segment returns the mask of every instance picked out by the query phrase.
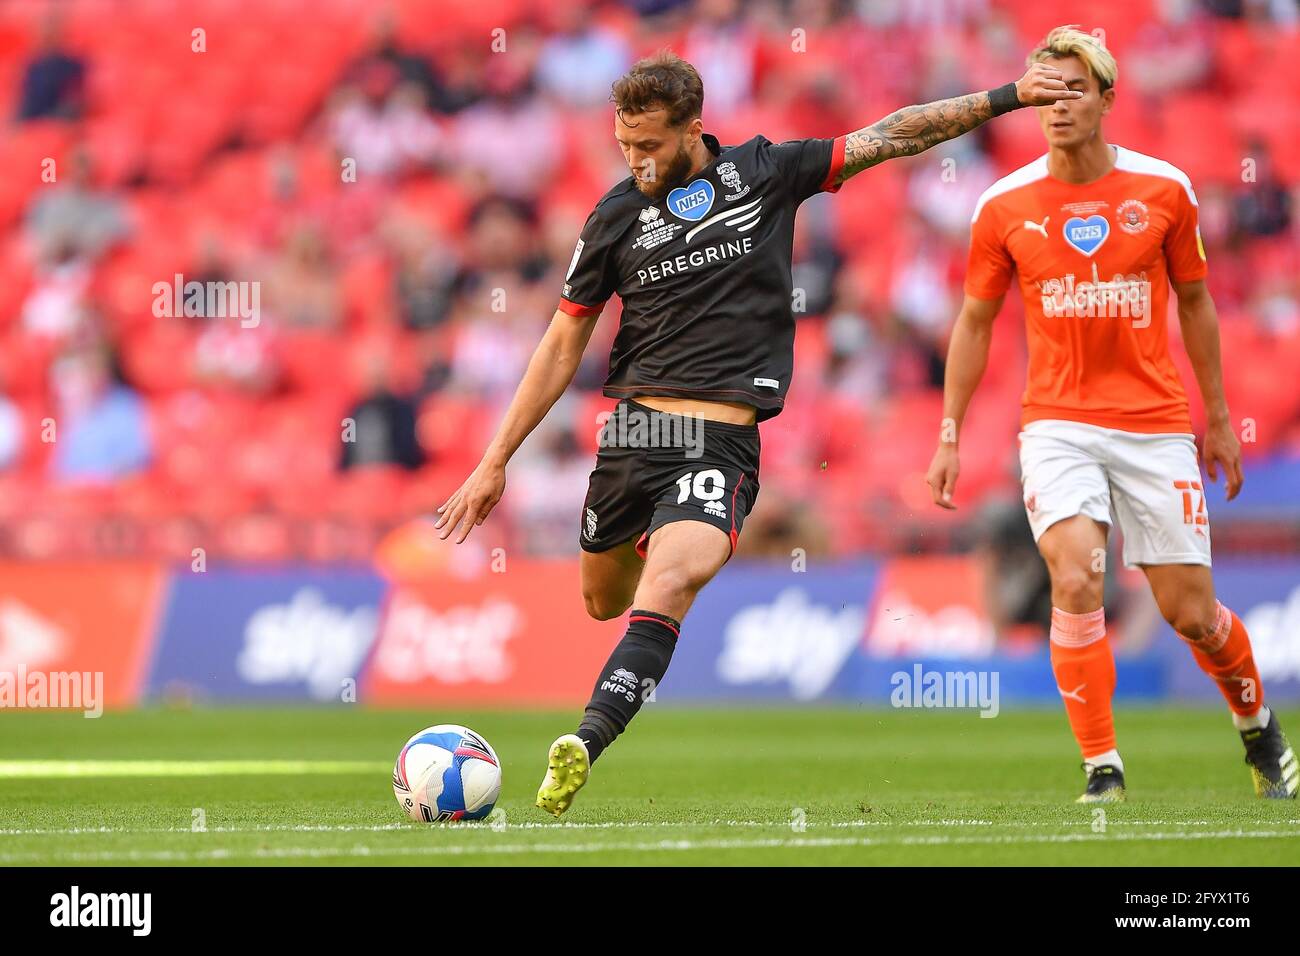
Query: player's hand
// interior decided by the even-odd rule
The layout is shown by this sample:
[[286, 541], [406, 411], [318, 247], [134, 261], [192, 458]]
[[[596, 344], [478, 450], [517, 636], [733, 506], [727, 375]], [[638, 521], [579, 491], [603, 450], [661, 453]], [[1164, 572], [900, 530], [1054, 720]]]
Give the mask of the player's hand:
[[1044, 63], [1036, 63], [1031, 65], [1027, 71], [1015, 84], [1016, 92], [1020, 102], [1027, 106], [1049, 106], [1060, 100], [1083, 98], [1084, 92], [1068, 89], [1061, 71]]
[[442, 529], [440, 539], [444, 540], [460, 527], [460, 532], [454, 543], [462, 543], [474, 527], [481, 524], [502, 497], [505, 487], [505, 469], [503, 465], [483, 460], [460, 488], [437, 511], [439, 516], [435, 529]]
[[957, 446], [953, 443], [941, 442], [936, 451], [926, 476], [927, 483], [930, 487], [934, 503], [940, 507], [950, 510], [957, 510], [952, 500], [956, 482], [959, 474], [959, 458]]
[[1211, 424], [1207, 429], [1204, 444], [1203, 457], [1210, 482], [1217, 482], [1219, 465], [1222, 465], [1225, 478], [1227, 500], [1231, 501], [1238, 495], [1244, 481], [1241, 463], [1241, 446], [1229, 422], [1218, 424]]

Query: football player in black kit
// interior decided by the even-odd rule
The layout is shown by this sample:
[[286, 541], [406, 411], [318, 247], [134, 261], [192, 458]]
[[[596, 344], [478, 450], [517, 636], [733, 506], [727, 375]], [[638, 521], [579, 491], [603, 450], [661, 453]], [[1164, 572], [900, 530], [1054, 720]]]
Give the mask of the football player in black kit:
[[629, 723], [666, 671], [685, 616], [697, 594], [727, 561], [759, 491], [759, 422], [778, 414], [791, 381], [794, 333], [791, 264], [795, 213], [801, 201], [820, 191], [836, 191], [848, 178], [887, 159], [915, 154], [969, 131], [1000, 113], [1082, 95], [1067, 89], [1058, 70], [1037, 63], [1019, 80], [999, 88], [903, 109], [846, 136], [773, 144], [761, 136], [728, 148], [702, 129], [702, 80], [691, 65], [667, 50], [639, 62], [613, 86], [614, 134], [632, 173], [597, 202], [577, 242], [557, 309], [490, 446], [474, 472], [439, 510], [440, 537], [464, 541], [504, 494], [506, 463], [571, 382], [605, 301], [617, 293], [623, 310], [603, 393], [620, 400], [604, 429], [579, 528], [582, 592], [590, 616], [607, 621], [631, 609], [626, 632], [604, 667], [577, 730], [554, 741], [536, 804], [558, 817], [588, 779], [589, 767]]

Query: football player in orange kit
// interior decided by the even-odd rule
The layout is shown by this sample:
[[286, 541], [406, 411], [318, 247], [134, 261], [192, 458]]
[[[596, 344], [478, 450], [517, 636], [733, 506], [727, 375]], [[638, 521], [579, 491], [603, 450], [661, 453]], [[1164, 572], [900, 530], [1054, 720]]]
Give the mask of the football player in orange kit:
[[975, 208], [964, 302], [952, 334], [946, 369], [943, 434], [927, 476], [936, 505], [952, 509], [961, 423], [986, 365], [992, 326], [1015, 272], [1025, 304], [1029, 361], [1019, 444], [1024, 498], [1032, 530], [1051, 577], [1053, 608], [1050, 635], [1051, 663], [1088, 778], [1080, 803], [1124, 800], [1123, 764], [1116, 743], [1112, 712], [1115, 669], [1103, 614], [1103, 562], [1112, 509], [1123, 533], [1125, 566], [1142, 568], [1162, 614], [1223, 693], [1242, 738], [1257, 795], [1295, 798], [1300, 768], [1275, 715], [1267, 709], [1246, 630], [1237, 616], [1216, 600], [1211, 572], [1209, 525], [1186, 395], [1169, 353], [1166, 322], [1169, 285], [1175, 289], [1180, 326], [1209, 419], [1202, 453], [1212, 481], [1222, 468], [1230, 500], [1242, 487], [1240, 449], [1223, 395], [1216, 309], [1205, 283], [1207, 268], [1198, 229], [1196, 198], [1187, 175], [1167, 162], [1104, 142], [1100, 124], [1115, 102], [1116, 61], [1096, 38], [1073, 27], [1058, 27], [1028, 59], [1060, 69], [1068, 86], [1086, 94], [1036, 110], [1049, 147], [1047, 154], [1000, 180], [984, 193]]

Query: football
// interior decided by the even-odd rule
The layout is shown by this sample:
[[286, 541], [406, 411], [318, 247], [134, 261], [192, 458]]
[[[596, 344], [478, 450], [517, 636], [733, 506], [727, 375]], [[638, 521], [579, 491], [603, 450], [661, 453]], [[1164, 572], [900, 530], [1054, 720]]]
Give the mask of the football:
[[444, 821], [481, 820], [490, 814], [499, 795], [502, 783], [502, 773], [497, 755], [484, 738], [464, 726], [446, 724], [429, 727], [413, 735], [402, 748], [393, 767], [393, 786], [395, 797], [405, 813], [417, 822], [431, 823]]

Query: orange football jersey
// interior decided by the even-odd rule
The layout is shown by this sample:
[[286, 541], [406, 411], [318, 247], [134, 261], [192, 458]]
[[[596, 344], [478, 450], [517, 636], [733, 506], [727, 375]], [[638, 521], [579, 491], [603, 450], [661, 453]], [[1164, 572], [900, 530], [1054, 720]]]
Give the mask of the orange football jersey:
[[1021, 424], [1041, 419], [1061, 419], [1144, 433], [1192, 432], [1186, 393], [1169, 353], [1167, 313], [1171, 282], [1203, 279], [1207, 270], [1198, 228], [1196, 199], [1188, 177], [1169, 163], [1117, 146], [1114, 169], [1096, 181], [1083, 185], [1068, 184], [1049, 175], [1046, 155], [999, 180], [982, 195], [974, 213], [965, 292], [980, 299], [997, 299], [1006, 293], [1015, 269], [1025, 303], [1029, 361]]

